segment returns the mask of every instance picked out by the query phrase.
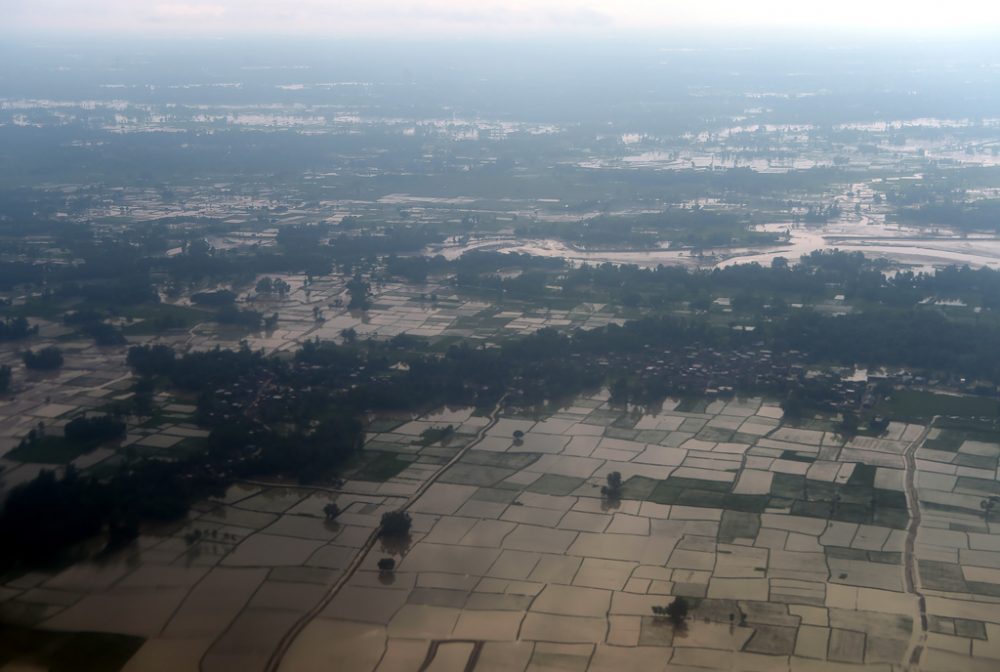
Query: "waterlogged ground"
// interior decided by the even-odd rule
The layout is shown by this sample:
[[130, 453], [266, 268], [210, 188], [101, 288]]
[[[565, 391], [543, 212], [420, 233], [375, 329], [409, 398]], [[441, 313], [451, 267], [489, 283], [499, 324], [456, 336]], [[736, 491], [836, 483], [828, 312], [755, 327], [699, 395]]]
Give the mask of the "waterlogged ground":
[[184, 349], [202, 350], [218, 347], [238, 348], [244, 340], [253, 348], [271, 352], [295, 348], [310, 339], [342, 341], [344, 330], [352, 330], [359, 340], [371, 338], [384, 340], [401, 335], [429, 338], [442, 337], [494, 340], [509, 336], [525, 335], [547, 327], [567, 331], [596, 328], [625, 322], [614, 308], [605, 304], [582, 303], [567, 309], [526, 308], [522, 305], [507, 307], [461, 295], [443, 280], [418, 285], [390, 282], [373, 286], [369, 310], [348, 310], [350, 296], [346, 291], [344, 278], [326, 276], [306, 284], [304, 275], [271, 276], [280, 278], [292, 286], [285, 296], [261, 296], [248, 292], [242, 296], [240, 307], [256, 310], [266, 316], [277, 313], [279, 318], [275, 328], [248, 333], [210, 321], [211, 316], [185, 333], [167, 334], [150, 339]]
[[[778, 406], [759, 400], [669, 403], [656, 415], [632, 415], [597, 396], [581, 398], [548, 418], [482, 417], [457, 408], [414, 420], [379, 418], [366, 446], [368, 458], [397, 465], [386, 481], [349, 479], [340, 490], [243, 484], [197, 507], [185, 524], [143, 535], [136, 547], [99, 562], [80, 564], [58, 574], [33, 574], [0, 588], [4, 616], [48, 629], [114, 632], [147, 638], [125, 670], [260, 670], [365, 670], [856, 669], [895, 670], [909, 660], [919, 670], [995, 670], [1000, 663], [1000, 528], [984, 518], [980, 502], [997, 488], [999, 444], [970, 440], [948, 429], [893, 423], [884, 437], [843, 441], [818, 420], [800, 428], [784, 424]], [[371, 536], [383, 512], [406, 506], [415, 521], [409, 540], [387, 545]], [[682, 628], [652, 615], [677, 596], [686, 596], [693, 610]], [[601, 497], [600, 487], [610, 471], [620, 471], [626, 483], [620, 502]], [[420, 440], [425, 429], [448, 425], [455, 431], [444, 444]], [[344, 510], [335, 522], [325, 521], [322, 507], [333, 500]], [[376, 562], [391, 555], [398, 563], [394, 572], [379, 572]]]
[[[867, 257], [888, 259], [895, 264], [929, 272], [936, 268], [952, 265], [1000, 269], [1000, 240], [993, 234], [963, 234], [947, 227], [921, 228], [886, 222], [887, 207], [871, 205], [871, 184], [852, 184], [848, 192], [836, 198], [844, 212], [841, 216], [821, 225], [806, 225], [785, 221], [754, 226], [755, 231], [779, 234], [783, 242], [751, 247], [731, 246], [713, 249], [697, 250], [670, 247], [667, 240], [659, 247], [648, 249], [584, 249], [564, 241], [548, 239], [525, 240], [512, 235], [500, 235], [434, 247], [426, 252], [442, 254], [453, 260], [470, 250], [491, 250], [565, 259], [575, 264], [633, 264], [641, 267], [680, 266], [691, 268], [719, 268], [740, 264], [757, 263], [768, 267], [777, 256], [793, 262], [816, 251], [838, 249], [847, 252], [863, 252]], [[864, 206], [860, 213], [852, 209], [859, 204]]]

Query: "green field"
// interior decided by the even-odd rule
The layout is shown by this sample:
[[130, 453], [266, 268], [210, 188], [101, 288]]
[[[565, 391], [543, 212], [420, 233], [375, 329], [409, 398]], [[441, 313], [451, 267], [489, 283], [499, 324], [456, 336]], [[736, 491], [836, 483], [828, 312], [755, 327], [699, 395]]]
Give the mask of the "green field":
[[366, 481], [383, 482], [397, 475], [411, 464], [412, 460], [408, 461], [395, 453], [379, 451], [365, 451], [359, 459], [360, 464], [356, 466], [354, 470], [348, 472], [349, 478]]
[[929, 421], [934, 415], [967, 417], [997, 416], [1000, 411], [1000, 402], [992, 398], [972, 396], [958, 396], [911, 390], [898, 390], [877, 408], [880, 413], [892, 419], [916, 421]]
[[126, 335], [153, 334], [169, 329], [189, 329], [199, 323], [212, 318], [211, 314], [205, 311], [193, 308], [160, 303], [155, 305], [151, 303], [127, 308], [121, 312], [127, 317], [131, 317], [135, 322], [124, 327], [123, 331]]

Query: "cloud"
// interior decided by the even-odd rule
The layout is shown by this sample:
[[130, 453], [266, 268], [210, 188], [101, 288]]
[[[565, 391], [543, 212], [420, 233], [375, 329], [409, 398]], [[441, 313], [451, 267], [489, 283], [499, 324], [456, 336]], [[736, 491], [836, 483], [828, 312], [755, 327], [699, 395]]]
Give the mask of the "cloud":
[[519, 0], [0, 0], [4, 17], [3, 26], [10, 31], [61, 30], [75, 32], [122, 30], [197, 33], [399, 34], [408, 35], [447, 33], [519, 34], [523, 31], [602, 31], [608, 28], [645, 31], [694, 27], [798, 27], [877, 29], [886, 31], [973, 28], [984, 30], [1000, 28], [1000, 3], [973, 0], [839, 0]]

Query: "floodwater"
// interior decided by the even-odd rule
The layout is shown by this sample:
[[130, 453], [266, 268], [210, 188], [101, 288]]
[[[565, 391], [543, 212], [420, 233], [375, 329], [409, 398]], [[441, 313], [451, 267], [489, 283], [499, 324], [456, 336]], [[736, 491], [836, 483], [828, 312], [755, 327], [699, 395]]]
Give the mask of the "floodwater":
[[893, 226], [863, 218], [862, 222], [838, 222], [818, 228], [801, 226], [791, 227], [787, 224], [762, 225], [757, 230], [775, 232], [787, 232], [789, 239], [787, 243], [746, 252], [738, 252], [713, 265], [719, 267], [750, 263], [769, 265], [777, 257], [783, 257], [793, 262], [815, 250], [836, 249], [847, 252], [861, 252], [870, 257], [885, 258], [897, 263], [928, 269], [950, 265], [967, 265], [974, 268], [1000, 268], [1000, 240], [995, 236], [961, 236], [947, 231], [932, 235], [918, 229]]
[[454, 259], [471, 250], [525, 253], [543, 257], [562, 258], [574, 264], [632, 264], [642, 267], [669, 265], [696, 268], [721, 268], [738, 264], [758, 263], [767, 266], [778, 256], [793, 262], [815, 251], [835, 249], [850, 252], [859, 251], [870, 257], [878, 257], [923, 270], [952, 265], [1000, 269], [1000, 238], [993, 235], [972, 235], [964, 237], [946, 230], [937, 230], [932, 233], [920, 229], [887, 224], [873, 217], [852, 215], [822, 226], [794, 225], [788, 222], [759, 225], [755, 230], [786, 234], [789, 240], [775, 245], [706, 249], [699, 257], [690, 250], [663, 247], [640, 250], [618, 249], [595, 250], [582, 248], [554, 239], [526, 240], [508, 236], [499, 236], [437, 246], [424, 252]]

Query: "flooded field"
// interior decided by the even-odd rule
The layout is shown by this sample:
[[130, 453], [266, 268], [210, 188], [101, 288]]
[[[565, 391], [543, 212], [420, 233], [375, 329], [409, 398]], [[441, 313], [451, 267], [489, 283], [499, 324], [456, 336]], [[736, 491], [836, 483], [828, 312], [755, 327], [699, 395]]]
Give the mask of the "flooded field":
[[1000, 237], [988, 234], [961, 234], [942, 226], [929, 230], [886, 223], [884, 214], [875, 215], [850, 213], [824, 225], [809, 225], [783, 222], [753, 226], [754, 231], [779, 234], [788, 240], [772, 245], [697, 249], [671, 248], [666, 240], [654, 249], [585, 249], [563, 241], [550, 239], [527, 240], [512, 236], [485, 237], [467, 242], [436, 246], [424, 252], [454, 259], [471, 250], [487, 250], [565, 259], [575, 264], [631, 264], [647, 268], [659, 265], [710, 268], [756, 263], [767, 266], [778, 256], [793, 262], [815, 251], [836, 249], [847, 252], [861, 252], [870, 257], [887, 259], [898, 265], [924, 270], [950, 265], [996, 268], [1000, 267]]
[[919, 230], [904, 231], [877, 227], [868, 235], [856, 230], [844, 231], [842, 227], [832, 226], [815, 229], [785, 224], [758, 227], [762, 231], [788, 233], [789, 243], [753, 248], [724, 248], [694, 252], [682, 249], [624, 250], [586, 250], [555, 240], [520, 241], [512, 240], [479, 241], [465, 245], [440, 247], [439, 252], [448, 258], [456, 258], [468, 250], [491, 250], [566, 259], [576, 264], [631, 264], [643, 267], [654, 267], [658, 265], [710, 268], [739, 264], [756, 263], [767, 266], [778, 256], [794, 261], [815, 251], [836, 249], [847, 252], [861, 252], [868, 256], [887, 259], [900, 265], [916, 267], [925, 270], [949, 265], [1000, 268], [1000, 239], [937, 236], [921, 238]]
[[[828, 431], [784, 427], [778, 407], [756, 400], [716, 402], [639, 417], [610, 409], [602, 397], [588, 397], [544, 420], [501, 419], [410, 507], [415, 523], [412, 538], [390, 578], [376, 572], [375, 561], [393, 550], [373, 548], [357, 571], [292, 645], [281, 670], [319, 669], [338, 658], [349, 639], [354, 669], [405, 669], [414, 656], [431, 661], [432, 669], [667, 669], [666, 665], [718, 669], [839, 669], [838, 664], [863, 664], [885, 670], [914, 659], [925, 670], [990, 669], [999, 656], [993, 640], [1000, 636], [995, 607], [1000, 585], [982, 583], [992, 572], [996, 531], [982, 520], [977, 498], [957, 483], [973, 477], [961, 456], [989, 453], [975, 473], [993, 480], [1000, 446], [962, 445], [957, 454], [943, 454], [923, 446], [941, 430], [894, 423], [884, 439], [857, 438], [845, 444]], [[651, 611], [681, 594], [694, 604], [691, 620], [681, 629]], [[599, 490], [609, 472], [618, 471], [626, 482], [622, 499], [610, 501]], [[926, 506], [918, 528], [910, 524], [912, 511]], [[369, 605], [361, 617], [350, 609], [358, 603]]]
[[[148, 638], [125, 670], [262, 670], [279, 650], [280, 670], [416, 670], [423, 659], [441, 670], [627, 669], [681, 667], [724, 669], [838, 669], [842, 663], [888, 670], [915, 659], [922, 670], [993, 669], [1000, 659], [1000, 530], [981, 513], [982, 485], [996, 479], [1000, 445], [960, 439], [954, 453], [931, 447], [956, 438], [932, 426], [892, 423], [883, 438], [841, 439], [827, 428], [786, 426], [778, 405], [759, 399], [669, 403], [658, 414], [640, 415], [610, 406], [604, 395], [582, 397], [548, 418], [478, 417], [468, 409], [447, 409], [413, 420], [384, 418], [366, 444], [366, 451], [395, 455], [409, 465], [383, 483], [349, 479], [338, 490], [241, 484], [196, 507], [185, 523], [142, 535], [134, 548], [54, 574], [34, 573], [2, 587], [0, 610], [7, 618], [52, 629], [115, 632]], [[409, 540], [388, 545], [372, 537], [382, 513], [405, 506], [414, 520]], [[680, 595], [690, 601], [690, 616], [681, 626], [653, 613]], [[418, 442], [423, 431], [448, 423], [455, 430], [443, 444]], [[601, 495], [610, 472], [620, 472], [624, 485], [620, 497]], [[323, 506], [333, 500], [343, 511], [334, 523], [324, 518]], [[387, 572], [376, 566], [383, 557], [395, 557], [397, 569]], [[295, 635], [284, 650], [278, 643], [288, 631]]]

